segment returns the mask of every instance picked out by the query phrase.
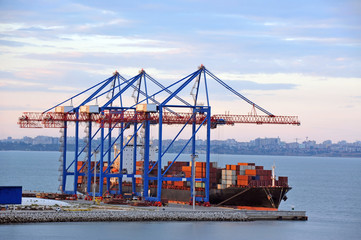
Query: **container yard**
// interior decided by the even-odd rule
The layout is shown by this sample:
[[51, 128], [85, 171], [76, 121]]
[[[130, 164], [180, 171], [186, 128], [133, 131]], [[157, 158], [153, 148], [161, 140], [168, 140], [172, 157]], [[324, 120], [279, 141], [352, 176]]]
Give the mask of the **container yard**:
[[[270, 171], [253, 163], [234, 162], [221, 169], [216, 162], [210, 162], [210, 142], [212, 129], [239, 124], [266, 124], [301, 125], [296, 116], [277, 116], [261, 107], [238, 92], [201, 65], [195, 72], [167, 86], [160, 83], [142, 69], [136, 76], [126, 79], [117, 72], [105, 80], [42, 112], [24, 112], [18, 123], [21, 128], [59, 128], [61, 143], [59, 163], [59, 194], [56, 198], [78, 199], [81, 195], [87, 200], [96, 200], [136, 206], [162, 206], [175, 203], [182, 206], [192, 206], [215, 207], [226, 206], [235, 209], [258, 210], [277, 210], [282, 200], [287, 200], [286, 194], [291, 188], [288, 184], [288, 177], [275, 176], [275, 166]], [[251, 106], [251, 113], [246, 115], [234, 114], [212, 114], [208, 84], [209, 81], [214, 81], [232, 94], [238, 100]], [[184, 146], [173, 160], [166, 162], [164, 156], [172, 146], [173, 142], [180, 138], [184, 139]], [[197, 161], [197, 138], [206, 139], [205, 161]], [[68, 148], [69, 136], [75, 136], [75, 152], [69, 159]], [[191, 153], [188, 161], [183, 161], [178, 158], [188, 148]], [[173, 135], [171, 141], [164, 144], [165, 133]], [[155, 145], [152, 139], [152, 134], [158, 136]], [[260, 116], [256, 111], [263, 112]]]

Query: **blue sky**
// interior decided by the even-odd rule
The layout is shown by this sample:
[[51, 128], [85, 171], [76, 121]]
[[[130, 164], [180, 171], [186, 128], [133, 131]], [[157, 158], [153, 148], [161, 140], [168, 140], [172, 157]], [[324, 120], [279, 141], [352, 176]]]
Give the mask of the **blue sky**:
[[[15, 122], [23, 111], [41, 111], [92, 85], [107, 78], [116, 70], [125, 77], [135, 76], [142, 67], [152, 76], [166, 85], [196, 70], [203, 63], [209, 70], [253, 101], [277, 115], [298, 115], [303, 123], [300, 127], [286, 126], [239, 126], [223, 129], [213, 135], [222, 138], [234, 138], [240, 141], [261, 137], [280, 137], [288, 141], [307, 138], [322, 141], [327, 139], [352, 141], [361, 140], [361, 5], [358, 1], [230, 1], [223, 3], [217, 1], [7, 1], [0, 0], [0, 119], [3, 123], [0, 129], [0, 138], [56, 134], [45, 130], [19, 129]], [[230, 111], [235, 114], [247, 114], [248, 109], [239, 109], [227, 96], [213, 103], [215, 114]]]

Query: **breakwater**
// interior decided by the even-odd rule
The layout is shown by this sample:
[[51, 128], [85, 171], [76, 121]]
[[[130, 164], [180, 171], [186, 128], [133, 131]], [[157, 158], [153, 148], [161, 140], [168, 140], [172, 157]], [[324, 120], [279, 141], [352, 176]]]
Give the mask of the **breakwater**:
[[89, 222], [112, 221], [122, 221], [126, 222], [135, 221], [242, 221], [265, 220], [307, 220], [307, 218], [303, 212], [290, 212], [286, 211], [276, 212], [259, 212], [255, 213], [254, 211], [161, 211], [163, 210], [155, 211], [120, 211], [104, 210], [102, 211], [73, 211], [69, 212], [43, 211], [17, 211], [0, 213], [0, 224], [21, 223], [59, 222]]
[[34, 212], [20, 212], [4, 213], [0, 214], [0, 224], [11, 223], [27, 223], [50, 222], [83, 222], [106, 221], [247, 221], [248, 219], [244, 213], [238, 212], [231, 213], [229, 212], [212, 212], [196, 211], [192, 212], [188, 211], [183, 212], [177, 211], [173, 212], [167, 211], [89, 211], [85, 212], [81, 211], [77, 212], [49, 212], [38, 211]]

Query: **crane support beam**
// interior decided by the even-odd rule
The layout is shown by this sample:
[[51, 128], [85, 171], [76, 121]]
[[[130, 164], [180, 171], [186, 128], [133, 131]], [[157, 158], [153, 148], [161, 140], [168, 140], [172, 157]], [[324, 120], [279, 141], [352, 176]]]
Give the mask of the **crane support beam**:
[[[65, 128], [64, 122], [94, 122], [100, 124], [100, 127], [121, 127], [120, 123], [141, 123], [144, 121], [150, 121], [151, 124], [159, 124], [159, 113], [151, 113], [122, 111], [118, 112], [114, 111], [106, 111], [98, 114], [79, 113], [79, 117], [77, 118], [75, 113], [65, 113], [49, 112], [44, 114], [39, 112], [29, 113], [24, 113], [22, 117], [18, 119], [20, 127], [25, 128], [40, 128], [43, 126], [46, 128]], [[297, 116], [276, 116], [254, 115], [239, 115], [219, 114], [211, 115], [211, 124], [218, 125], [251, 124], [279, 124], [300, 125], [300, 122]], [[182, 125], [188, 123], [193, 124], [193, 122], [200, 124], [207, 116], [203, 114], [196, 114], [194, 118], [192, 117], [193, 113], [163, 112], [163, 116], [162, 123], [167, 125], [177, 124]]]

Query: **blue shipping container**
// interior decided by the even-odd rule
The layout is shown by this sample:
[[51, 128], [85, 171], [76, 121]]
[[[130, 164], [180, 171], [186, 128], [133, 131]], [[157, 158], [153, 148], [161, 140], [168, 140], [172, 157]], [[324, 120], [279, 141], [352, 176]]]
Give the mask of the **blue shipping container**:
[[0, 204], [21, 204], [22, 198], [22, 186], [0, 186]]

